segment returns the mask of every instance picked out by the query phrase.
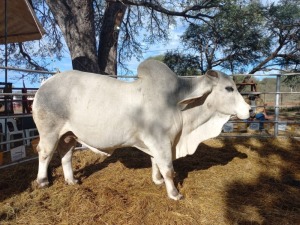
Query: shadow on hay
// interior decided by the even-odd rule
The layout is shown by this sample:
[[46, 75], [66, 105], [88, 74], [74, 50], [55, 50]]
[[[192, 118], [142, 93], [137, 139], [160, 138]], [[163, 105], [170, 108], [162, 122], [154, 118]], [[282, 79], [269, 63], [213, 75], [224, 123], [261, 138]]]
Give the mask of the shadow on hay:
[[[27, 190], [31, 191], [34, 187], [38, 171], [38, 160], [34, 160], [26, 163], [21, 163], [14, 166], [9, 167], [0, 170], [0, 202], [12, 196], [17, 195]], [[53, 178], [52, 174], [55, 169], [61, 165], [60, 157], [55, 153], [50, 164], [48, 168], [48, 174], [50, 185], [54, 184], [53, 183]]]
[[119, 161], [124, 164], [127, 168], [147, 168], [151, 167], [151, 162], [150, 157], [146, 154], [137, 149], [132, 147], [127, 147], [129, 148], [122, 148], [115, 150], [113, 154], [102, 162], [101, 161], [97, 161], [94, 163], [88, 165], [79, 170], [75, 171], [75, 175], [80, 181], [82, 178], [86, 178], [110, 165], [111, 163], [115, 163]]
[[283, 164], [270, 166], [269, 170], [279, 170], [278, 176], [274, 176], [272, 173], [264, 172], [259, 173], [255, 182], [246, 182], [245, 180], [235, 181], [228, 186], [226, 192], [226, 202], [227, 208], [226, 217], [230, 225], [231, 224], [300, 224], [300, 182], [299, 178], [300, 170], [300, 154], [299, 150], [300, 142], [293, 140], [293, 142], [288, 150], [282, 148], [280, 144], [273, 145], [272, 140], [264, 139], [262, 144], [264, 149], [253, 150], [259, 154], [262, 167], [266, 166], [266, 161], [270, 160], [270, 157], [275, 156], [281, 159]]
[[37, 163], [24, 163], [26, 164], [22, 164], [0, 170], [0, 202], [14, 195], [17, 195], [25, 191], [31, 184], [36, 178], [37, 170]]
[[174, 166], [176, 173], [175, 182], [182, 185], [187, 177], [189, 172], [193, 171], [204, 170], [208, 169], [211, 167], [221, 165], [225, 165], [237, 157], [242, 159], [248, 156], [244, 153], [239, 152], [235, 149], [230, 141], [227, 141], [223, 143], [222, 148], [214, 148], [202, 143], [199, 145], [195, 153], [192, 155], [187, 156], [183, 158], [178, 159], [174, 161]]
[[[177, 186], [179, 182], [182, 185], [189, 172], [197, 170], [205, 170], [213, 166], [220, 165], [224, 165], [230, 162], [234, 157], [245, 158], [248, 156], [237, 151], [232, 147], [230, 143], [219, 149], [217, 148], [213, 148], [203, 143], [201, 143], [194, 154], [174, 161], [174, 168], [176, 172], [175, 182]], [[0, 179], [0, 202], [14, 195], [17, 195], [27, 190], [29, 190], [36, 178], [38, 166], [38, 162], [36, 161], [31, 163], [21, 164], [16, 166], [1, 170]], [[151, 168], [151, 163], [150, 156], [135, 148], [122, 148], [115, 151], [113, 155], [102, 162], [96, 162], [88, 165], [78, 170], [75, 169], [75, 175], [79, 180], [105, 168], [110, 164], [120, 161], [126, 168], [134, 169]], [[48, 169], [48, 176], [50, 185], [53, 185], [53, 180], [58, 178], [58, 176], [53, 174], [56, 169], [61, 166], [60, 158], [57, 153], [53, 157]], [[148, 177], [151, 177], [150, 172]]]
[[[193, 155], [188, 156], [178, 159], [173, 162], [175, 171], [176, 172], [175, 183], [176, 185], [184, 183], [185, 178], [187, 178], [189, 172], [193, 171], [204, 170], [208, 169], [213, 166], [221, 165], [225, 165], [236, 157], [241, 158], [247, 158], [246, 154], [239, 152], [234, 148], [232, 146], [231, 142], [224, 142], [224, 146], [221, 148], [214, 148], [202, 143], [198, 147], [196, 151]], [[150, 156], [143, 152], [135, 148], [122, 148], [116, 150], [111, 157], [109, 157], [103, 162], [91, 164], [75, 172], [80, 175], [79, 180], [83, 177], [88, 177], [94, 173], [106, 167], [110, 164], [119, 161], [126, 167], [130, 169], [134, 169], [151, 168], [151, 163]], [[149, 172], [149, 178], [151, 175]]]

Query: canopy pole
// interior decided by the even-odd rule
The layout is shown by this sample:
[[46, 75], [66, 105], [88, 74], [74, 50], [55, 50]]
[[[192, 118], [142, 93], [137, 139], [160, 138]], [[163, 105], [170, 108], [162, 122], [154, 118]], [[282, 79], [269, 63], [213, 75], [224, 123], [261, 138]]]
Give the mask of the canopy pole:
[[[7, 20], [8, 22], [7, 13], [8, 15], [7, 11], [8, 7], [7, 6], [7, 0], [5, 0], [5, 10], [4, 8], [5, 13], [4, 17], [5, 19], [4, 23], [5, 23], [4, 35], [5, 41], [5, 67], [9, 66], [8, 65], [8, 57], [7, 40], [7, 36], [8, 34], [7, 29], [8, 31], [7, 24], [8, 26]], [[7, 125], [7, 117], [6, 117], [4, 121], [5, 126], [4, 127], [2, 133], [4, 130], [5, 137], [5, 141], [7, 141], [7, 132], [8, 134]], [[4, 99], [4, 104], [5, 104], [4, 108], [6, 112], [6, 114], [8, 117], [8, 102], [6, 96]], [[8, 71], [9, 70], [5, 69], [5, 90], [7, 85], [8, 79]]]
[[275, 105], [275, 121], [276, 121], [274, 125], [274, 136], [277, 137], [278, 135], [278, 127], [279, 115], [280, 99], [280, 83], [281, 75], [277, 75], [276, 80], [276, 88]]
[[[4, 20], [5, 26], [4, 36], [5, 40], [5, 67], [7, 67], [8, 63], [8, 57], [7, 42], [7, 33], [8, 35], [7, 28], [7, 7], [8, 9], [7, 4], [7, 0], [5, 0], [5, 16], [4, 14], [5, 22]], [[5, 69], [5, 83], [7, 83], [8, 79], [7, 73], [7, 69]]]

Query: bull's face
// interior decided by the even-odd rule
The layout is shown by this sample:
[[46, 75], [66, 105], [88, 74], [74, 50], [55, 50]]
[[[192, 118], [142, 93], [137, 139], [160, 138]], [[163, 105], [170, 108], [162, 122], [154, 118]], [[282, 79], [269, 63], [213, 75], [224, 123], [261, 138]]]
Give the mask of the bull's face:
[[220, 72], [218, 72], [218, 80], [217, 84], [213, 89], [211, 94], [217, 111], [224, 114], [229, 115], [236, 115], [240, 119], [245, 119], [249, 118], [250, 114], [249, 113], [250, 108], [249, 104], [246, 103], [244, 99], [238, 91], [236, 86], [232, 79], [225, 75]]
[[196, 91], [195, 90], [189, 95], [179, 102], [179, 104], [188, 105], [185, 109], [194, 107], [198, 105], [206, 104], [207, 107], [210, 112], [218, 112], [227, 115], [236, 115], [240, 119], [247, 119], [250, 115], [249, 111], [250, 107], [245, 101], [241, 95], [238, 91], [235, 84], [232, 79], [225, 74], [221, 72], [213, 70], [209, 70], [205, 75], [201, 81]]

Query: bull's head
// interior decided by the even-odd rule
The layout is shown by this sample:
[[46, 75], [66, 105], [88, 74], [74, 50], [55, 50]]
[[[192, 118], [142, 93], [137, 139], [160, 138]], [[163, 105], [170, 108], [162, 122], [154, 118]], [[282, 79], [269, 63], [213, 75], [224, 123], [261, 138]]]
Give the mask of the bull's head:
[[249, 118], [250, 114], [249, 113], [250, 107], [245, 101], [241, 95], [238, 91], [235, 84], [232, 79], [222, 72], [213, 70], [209, 70], [205, 75], [196, 89], [188, 96], [179, 102], [182, 106], [182, 104], [186, 105], [185, 109], [201, 104], [206, 104], [210, 111], [216, 111], [223, 114], [228, 115], [236, 115], [240, 119], [245, 119]]
[[246, 119], [250, 117], [249, 112], [250, 108], [249, 104], [247, 104], [242, 96], [238, 91], [236, 86], [232, 79], [222, 72], [213, 70], [209, 70], [206, 74], [206, 78], [212, 80], [214, 84], [214, 86], [211, 93], [210, 98], [216, 108], [215, 109], [219, 112], [223, 114], [232, 115], [236, 115], [240, 119]]

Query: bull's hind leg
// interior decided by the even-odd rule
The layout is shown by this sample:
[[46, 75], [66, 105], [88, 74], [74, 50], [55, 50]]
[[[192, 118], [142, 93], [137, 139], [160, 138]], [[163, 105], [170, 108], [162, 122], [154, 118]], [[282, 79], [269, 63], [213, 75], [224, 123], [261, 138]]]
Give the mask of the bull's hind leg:
[[56, 135], [52, 135], [54, 136], [48, 136], [40, 139], [39, 143], [37, 147], [39, 158], [39, 162], [37, 180], [38, 186], [42, 188], [49, 185], [47, 170], [52, 157], [57, 145], [58, 139]]
[[72, 166], [72, 154], [74, 149], [76, 145], [76, 140], [75, 140], [73, 135], [68, 133], [61, 137], [57, 148], [61, 157], [62, 166], [66, 183], [70, 185], [76, 184], [78, 181], [75, 179], [74, 178]]

